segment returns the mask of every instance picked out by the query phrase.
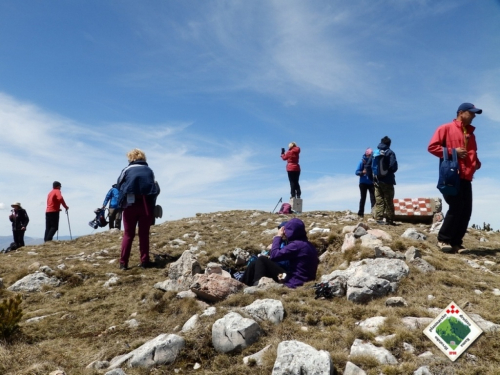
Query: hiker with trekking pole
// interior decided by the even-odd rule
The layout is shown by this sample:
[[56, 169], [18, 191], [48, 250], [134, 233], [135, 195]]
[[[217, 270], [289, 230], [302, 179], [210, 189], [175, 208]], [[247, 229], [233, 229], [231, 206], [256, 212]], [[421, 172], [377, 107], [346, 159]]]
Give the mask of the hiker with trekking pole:
[[[60, 206], [62, 205], [65, 209], [67, 215], [69, 208], [63, 198], [60, 190], [62, 186], [60, 182], [54, 180], [53, 185], [53, 189], [49, 193], [47, 198], [46, 219], [46, 226], [44, 238], [44, 242], [52, 241], [54, 236], [58, 230], [59, 222], [59, 218], [61, 209]], [[68, 226], [69, 224], [69, 215], [68, 217]]]

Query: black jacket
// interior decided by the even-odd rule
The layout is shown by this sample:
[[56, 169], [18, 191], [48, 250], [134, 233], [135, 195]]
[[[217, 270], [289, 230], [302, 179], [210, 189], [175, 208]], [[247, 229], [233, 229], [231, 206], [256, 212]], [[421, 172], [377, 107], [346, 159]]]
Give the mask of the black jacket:
[[22, 226], [26, 228], [29, 222], [29, 218], [27, 213], [25, 209], [20, 209], [16, 211], [12, 209], [11, 214], [9, 218], [12, 223], [12, 229], [15, 230], [21, 230]]

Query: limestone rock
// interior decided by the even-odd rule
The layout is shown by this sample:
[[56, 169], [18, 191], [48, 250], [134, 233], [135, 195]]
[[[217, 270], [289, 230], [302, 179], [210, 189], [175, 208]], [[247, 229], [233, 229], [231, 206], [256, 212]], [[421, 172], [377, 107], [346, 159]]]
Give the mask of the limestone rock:
[[351, 233], [347, 233], [345, 236], [343, 244], [341, 248], [342, 253], [351, 249], [355, 247], [355, 238], [353, 234]]
[[361, 341], [360, 339], [356, 339], [351, 347], [350, 356], [371, 356], [377, 359], [380, 364], [398, 364], [397, 359], [386, 349], [382, 347], [378, 347], [370, 343]]
[[259, 366], [263, 365], [263, 357], [266, 352], [271, 348], [271, 345], [268, 345], [258, 352], [253, 354], [249, 356], [244, 357], [243, 360], [244, 364], [249, 365], [251, 361], [255, 361], [255, 365]]
[[409, 228], [400, 236], [403, 238], [407, 238], [415, 240], [422, 241], [426, 240], [427, 237], [424, 234], [417, 232], [415, 228]]
[[380, 258], [402, 259], [402, 260], [406, 259], [405, 255], [399, 252], [397, 252], [393, 251], [390, 247], [386, 246], [377, 246], [374, 248], [375, 252], [375, 258]]
[[288, 375], [292, 374], [315, 375], [333, 375], [335, 370], [331, 360], [330, 354], [326, 351], [322, 350], [319, 351], [311, 346], [301, 342], [293, 340], [294, 341], [283, 341], [278, 346], [277, 353], [277, 357], [273, 368], [272, 375]]
[[433, 318], [423, 317], [405, 317], [401, 319], [403, 324], [404, 325], [409, 329], [419, 329], [423, 330], [434, 320]]
[[369, 234], [367, 234], [359, 238], [362, 240], [361, 246], [374, 249], [375, 247], [379, 246], [379, 247], [383, 245], [382, 240], [379, 239], [373, 235]]
[[44, 285], [55, 287], [59, 286], [60, 282], [57, 278], [48, 276], [42, 272], [34, 272], [36, 273], [30, 274], [15, 282], [14, 284], [7, 288], [9, 291], [24, 292], [36, 292], [41, 290]]
[[345, 371], [344, 369], [343, 375], [366, 375], [366, 372], [351, 362], [348, 361], [346, 364]]
[[278, 324], [282, 322], [284, 315], [284, 308], [282, 302], [277, 300], [269, 299], [258, 299], [251, 304], [245, 307], [244, 311], [251, 315], [254, 318], [261, 321], [263, 320], [267, 320], [275, 324]]
[[379, 316], [375, 316], [377, 317], [372, 317], [365, 320], [357, 323], [357, 325], [362, 331], [375, 333], [376, 334], [380, 326], [383, 325], [387, 318], [385, 317]]
[[174, 362], [178, 355], [185, 345], [185, 340], [181, 337], [174, 334], [162, 334], [147, 342], [138, 348], [126, 354], [115, 357], [110, 362], [109, 370], [115, 369], [125, 365], [129, 367], [134, 367], [149, 368]]
[[391, 297], [387, 299], [385, 305], [391, 307], [402, 307], [407, 306], [407, 304], [406, 300], [402, 297]]
[[168, 272], [168, 277], [172, 280], [177, 280], [181, 277], [188, 277], [202, 272], [201, 267], [198, 262], [196, 258], [190, 251], [186, 250], [176, 262], [170, 264]]
[[212, 342], [216, 351], [223, 353], [227, 353], [242, 350], [257, 341], [262, 333], [260, 326], [255, 321], [251, 319], [244, 318], [239, 314], [235, 312], [231, 312], [215, 322], [212, 327]]
[[421, 258], [416, 258], [408, 262], [412, 265], [414, 266], [423, 273], [427, 273], [432, 272], [436, 270], [435, 267], [430, 264], [425, 260]]
[[409, 247], [411, 248], [408, 248], [405, 254], [406, 260], [409, 262], [415, 259], [416, 258], [421, 258], [421, 251], [413, 246]]
[[195, 314], [184, 324], [181, 330], [182, 333], [188, 332], [194, 330], [197, 326], [199, 319], [199, 315], [197, 314]]

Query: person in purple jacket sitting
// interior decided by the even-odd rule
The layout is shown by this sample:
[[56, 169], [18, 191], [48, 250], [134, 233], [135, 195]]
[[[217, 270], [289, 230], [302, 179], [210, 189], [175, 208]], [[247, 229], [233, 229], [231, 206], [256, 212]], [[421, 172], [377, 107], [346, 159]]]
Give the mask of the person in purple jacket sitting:
[[[268, 277], [277, 282], [283, 282], [287, 287], [294, 288], [301, 286], [306, 282], [315, 280], [317, 268], [319, 262], [317, 250], [308, 240], [304, 223], [299, 218], [293, 218], [278, 230], [278, 234], [273, 239], [272, 246], [270, 252], [270, 257], [260, 256], [247, 267], [241, 281], [250, 286], [257, 285], [261, 277]], [[286, 270], [276, 263], [283, 261], [288, 261], [288, 269]], [[282, 242], [287, 241], [286, 245], [281, 247]]]

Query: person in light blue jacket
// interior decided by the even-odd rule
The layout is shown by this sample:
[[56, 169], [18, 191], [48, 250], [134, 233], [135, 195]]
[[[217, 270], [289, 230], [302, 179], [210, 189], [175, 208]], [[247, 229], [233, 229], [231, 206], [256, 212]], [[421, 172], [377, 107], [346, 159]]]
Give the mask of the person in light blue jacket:
[[370, 197], [371, 208], [373, 209], [376, 201], [375, 198], [375, 193], [372, 174], [371, 169], [373, 150], [370, 148], [368, 148], [363, 155], [357, 167], [355, 174], [360, 177], [359, 182], [360, 196], [361, 194], [358, 213], [358, 217], [363, 220], [364, 216], [364, 211], [367, 193], [369, 191]]
[[103, 203], [102, 208], [104, 209], [109, 201], [109, 229], [117, 228], [117, 229], [121, 230], [121, 221], [122, 215], [121, 210], [119, 206], [119, 201], [120, 193], [117, 187], [117, 184], [113, 184], [111, 189], [108, 192]]

